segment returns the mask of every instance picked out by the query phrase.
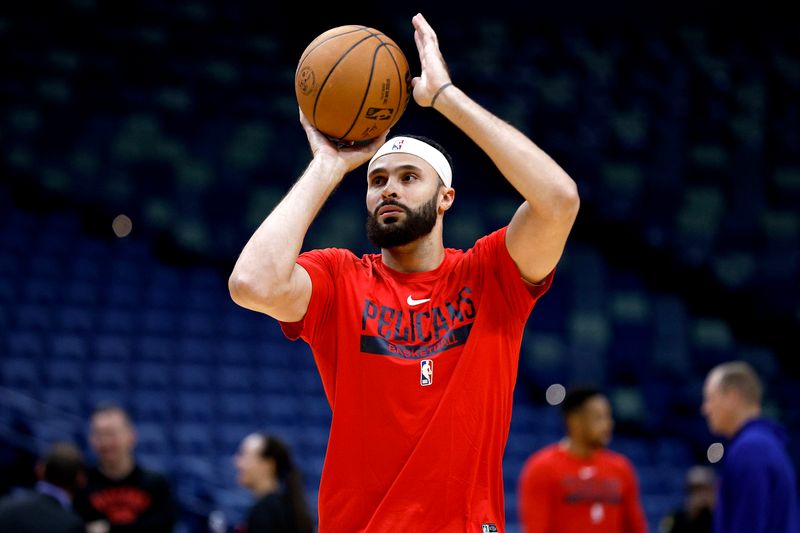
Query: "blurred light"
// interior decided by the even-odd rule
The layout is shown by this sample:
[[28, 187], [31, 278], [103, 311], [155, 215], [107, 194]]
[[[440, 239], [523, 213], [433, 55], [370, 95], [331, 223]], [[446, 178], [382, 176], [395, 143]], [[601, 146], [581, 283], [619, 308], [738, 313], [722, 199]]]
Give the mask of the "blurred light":
[[717, 442], [710, 445], [707, 450], [707, 458], [710, 463], [716, 463], [721, 460], [724, 454], [724, 447], [721, 443]]
[[566, 394], [566, 390], [564, 386], [560, 384], [552, 384], [547, 388], [546, 393], [546, 400], [550, 405], [554, 406], [560, 404], [564, 399]]
[[132, 229], [132, 222], [130, 218], [123, 214], [121, 214], [114, 218], [112, 224], [112, 228], [116, 236], [121, 238], [125, 237], [129, 235]]

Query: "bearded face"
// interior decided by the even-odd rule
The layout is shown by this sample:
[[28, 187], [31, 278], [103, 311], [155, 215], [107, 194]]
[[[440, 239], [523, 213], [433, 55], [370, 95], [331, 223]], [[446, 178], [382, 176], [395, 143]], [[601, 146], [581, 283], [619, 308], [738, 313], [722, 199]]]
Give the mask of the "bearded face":
[[[374, 212], [368, 214], [366, 224], [367, 236], [374, 245], [382, 249], [389, 249], [410, 243], [430, 233], [435, 225], [437, 219], [438, 189], [429, 200], [415, 210], [409, 208], [392, 199], [387, 199], [376, 206]], [[379, 221], [377, 214], [379, 209], [388, 205], [396, 206], [404, 211], [405, 216], [392, 216], [384, 218], [383, 222]]]

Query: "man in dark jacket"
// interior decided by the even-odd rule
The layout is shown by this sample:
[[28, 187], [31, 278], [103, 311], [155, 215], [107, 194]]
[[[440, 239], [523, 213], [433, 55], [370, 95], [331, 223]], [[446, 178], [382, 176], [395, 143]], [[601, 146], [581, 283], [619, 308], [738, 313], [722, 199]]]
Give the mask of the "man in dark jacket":
[[78, 448], [68, 443], [57, 443], [52, 446], [37, 465], [37, 475], [39, 479], [34, 493], [24, 496], [10, 495], [0, 502], [0, 530], [4, 533], [82, 533], [86, 531], [83, 522], [72, 509], [72, 500], [76, 492], [85, 481], [84, 463], [82, 455]]
[[795, 469], [787, 451], [787, 434], [780, 425], [761, 416], [762, 384], [755, 371], [746, 363], [737, 361], [720, 364], [710, 371], [704, 383], [702, 409], [712, 433], [728, 438], [720, 468], [717, 498], [713, 518], [715, 533], [800, 533], [800, 517]]

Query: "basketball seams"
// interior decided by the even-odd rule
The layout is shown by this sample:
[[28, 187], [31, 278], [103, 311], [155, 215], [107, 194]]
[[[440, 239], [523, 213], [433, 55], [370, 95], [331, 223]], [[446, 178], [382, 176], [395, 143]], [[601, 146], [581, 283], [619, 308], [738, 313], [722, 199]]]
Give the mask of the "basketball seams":
[[301, 57], [296, 72], [299, 72], [308, 56], [316, 49], [334, 39], [348, 36], [358, 32], [365, 31], [371, 36], [375, 36], [368, 29], [367, 27], [361, 26], [354, 26], [354, 29], [333, 35], [327, 37], [312, 47], [307, 48]]
[[[337, 67], [352, 51], [363, 43], [370, 40], [376, 35], [372, 34], [355, 43], [343, 53], [339, 57], [331, 67], [320, 85], [315, 98], [311, 119], [313, 123], [316, 123], [316, 112], [318, 103], [323, 93], [326, 84]], [[373, 58], [373, 64], [370, 73], [369, 83], [371, 83], [372, 72], [374, 71], [374, 56]]]
[[350, 126], [341, 137], [342, 139], [352, 131], [360, 116], [372, 85], [375, 69], [376, 59], [381, 48], [385, 47], [385, 43], [375, 36], [381, 44], [375, 47], [373, 53], [368, 82], [363, 93], [361, 102], [353, 118], [353, 121]]
[[[402, 52], [399, 47], [390, 43], [385, 43], [386, 48], [392, 60], [401, 90], [398, 95], [398, 101], [390, 123], [392, 126], [395, 123], [404, 110], [408, 100], [409, 93], [409, 89], [403, 76], [402, 77], [400, 66], [392, 50], [395, 49], [402, 54]], [[405, 99], [403, 96], [405, 92]]]
[[[410, 95], [409, 88], [406, 84], [406, 81], [402, 75], [400, 67], [393, 51], [394, 49], [399, 53], [401, 57], [405, 57], [401, 49], [393, 42], [386, 42], [376, 36], [386, 48], [388, 52], [396, 71], [399, 87], [401, 87], [398, 97], [398, 101], [390, 123], [390, 127], [393, 126], [399, 117], [403, 112], [407, 104], [408, 96]], [[402, 102], [404, 101], [403, 94], [406, 93], [405, 104]]]

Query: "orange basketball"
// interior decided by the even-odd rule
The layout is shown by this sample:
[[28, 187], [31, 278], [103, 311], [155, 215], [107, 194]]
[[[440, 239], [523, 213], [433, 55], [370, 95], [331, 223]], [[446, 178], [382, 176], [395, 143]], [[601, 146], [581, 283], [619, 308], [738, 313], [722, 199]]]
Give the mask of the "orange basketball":
[[409, 99], [411, 78], [406, 57], [394, 41], [378, 30], [364, 26], [347, 25], [333, 28], [316, 37], [307, 47], [300, 58], [295, 77], [295, 91], [298, 104], [305, 115], [316, 128], [333, 140], [341, 142], [367, 142], [379, 136], [398, 121], [405, 110]]

